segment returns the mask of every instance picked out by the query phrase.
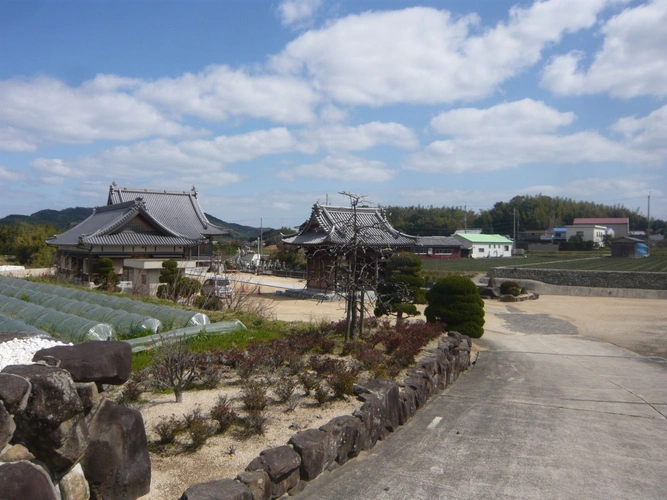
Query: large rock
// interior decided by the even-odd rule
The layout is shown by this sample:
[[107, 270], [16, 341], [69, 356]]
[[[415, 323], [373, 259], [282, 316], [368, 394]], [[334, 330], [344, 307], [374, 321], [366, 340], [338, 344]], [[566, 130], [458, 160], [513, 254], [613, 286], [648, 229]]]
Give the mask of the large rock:
[[80, 464], [77, 464], [74, 468], [67, 473], [60, 481], [58, 485], [61, 495], [62, 500], [88, 500], [90, 497], [90, 491], [88, 483]]
[[144, 424], [141, 412], [114, 403], [105, 399], [89, 423], [90, 443], [81, 462], [82, 466], [91, 488], [91, 498], [95, 499], [132, 500], [148, 493], [150, 489], [151, 469]]
[[16, 423], [15, 440], [24, 443], [31, 452], [49, 468], [54, 477], [58, 478], [69, 471], [81, 458], [88, 444], [88, 431], [84, 417], [84, 409], [69, 372], [61, 368], [39, 365], [12, 365], [4, 368], [3, 372], [18, 375], [29, 381], [32, 387], [25, 410], [15, 414], [14, 419]]
[[4, 402], [6, 409], [13, 414], [23, 411], [27, 405], [31, 389], [31, 385], [29, 381], [22, 377], [8, 373], [0, 373], [0, 401]]
[[10, 500], [18, 499], [61, 500], [46, 471], [37, 465], [24, 461], [9, 463], [0, 463], [0, 498]]
[[301, 457], [300, 476], [303, 480], [309, 481], [315, 478], [330, 466], [335, 461], [337, 454], [336, 440], [331, 432], [326, 432], [316, 429], [307, 429], [292, 436], [288, 442]]
[[404, 425], [417, 411], [415, 391], [409, 387], [403, 387], [399, 392], [400, 409], [399, 416], [399, 424]]
[[362, 432], [360, 440], [360, 450], [368, 450], [374, 447], [378, 440], [384, 439], [389, 432], [384, 425], [386, 420], [384, 407], [381, 401], [374, 396], [369, 396], [360, 408], [353, 412], [353, 416], [359, 419], [362, 425]]
[[4, 403], [0, 400], [0, 450], [2, 450], [8, 445], [12, 438], [16, 427], [14, 420], [12, 416], [5, 408]]
[[320, 430], [331, 434], [334, 440], [335, 454], [335, 459], [338, 464], [342, 465], [347, 462], [350, 458], [356, 457], [363, 449], [363, 444], [365, 440], [365, 429], [360, 419], [349, 415], [335, 417], [321, 427]]
[[239, 481], [247, 486], [251, 494], [253, 500], [271, 500], [271, 482], [269, 476], [265, 471], [261, 470], [262, 471], [244, 471], [238, 474], [237, 479]]
[[33, 358], [33, 362], [54, 358], [60, 362], [60, 367], [70, 372], [75, 382], [95, 382], [101, 384], [122, 385], [128, 380], [131, 373], [132, 350], [130, 344], [120, 341], [93, 341], [67, 346], [56, 346], [38, 351]]
[[246, 467], [246, 471], [251, 471], [264, 470], [269, 476], [271, 483], [271, 498], [277, 498], [288, 492], [298, 485], [300, 476], [301, 456], [289, 446], [284, 445], [265, 450]]
[[181, 495], [180, 500], [253, 500], [253, 496], [247, 486], [235, 480], [228, 478], [192, 485]]
[[380, 401], [384, 408], [384, 425], [387, 430], [391, 432], [395, 431], [399, 425], [400, 402], [399, 397], [399, 388], [396, 382], [390, 380], [378, 379], [373, 379], [355, 385], [354, 390], [355, 394], [363, 401], [367, 401], [369, 396], [373, 396]]

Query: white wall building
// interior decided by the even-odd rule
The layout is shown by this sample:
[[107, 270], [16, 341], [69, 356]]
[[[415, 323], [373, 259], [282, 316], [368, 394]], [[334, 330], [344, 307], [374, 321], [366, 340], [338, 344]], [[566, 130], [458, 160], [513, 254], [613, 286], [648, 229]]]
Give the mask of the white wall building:
[[513, 241], [501, 235], [474, 234], [464, 233], [457, 233], [454, 237], [459, 239], [463, 243], [463, 248], [467, 250], [467, 256], [474, 258], [485, 258], [508, 257], [512, 257]]
[[[598, 246], [604, 246], [604, 238], [608, 231], [608, 228], [604, 226], [592, 224], [584, 225], [586, 224], [578, 224], [576, 225], [566, 226], [566, 241], [568, 241], [574, 236], [580, 236], [583, 241], [593, 241], [594, 244]], [[613, 231], [609, 234], [613, 235]]]

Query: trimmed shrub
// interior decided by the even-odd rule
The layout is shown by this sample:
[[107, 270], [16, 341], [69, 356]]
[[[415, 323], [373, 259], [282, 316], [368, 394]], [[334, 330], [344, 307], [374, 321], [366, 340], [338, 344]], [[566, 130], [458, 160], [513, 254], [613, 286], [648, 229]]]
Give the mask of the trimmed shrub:
[[424, 311], [428, 323], [438, 322], [446, 323], [446, 331], [458, 331], [473, 338], [479, 338], [483, 335], [484, 315], [484, 303], [479, 294], [477, 286], [468, 278], [460, 276], [450, 276], [438, 281], [426, 294], [429, 304]]
[[515, 295], [510, 291], [513, 287], [519, 290], [519, 293], [521, 288], [516, 282], [512, 281], [505, 281], [501, 283], [500, 288], [500, 293], [503, 294], [510, 294]]
[[237, 421], [238, 416], [234, 410], [231, 403], [226, 396], [219, 396], [215, 405], [211, 408], [209, 416], [212, 420], [216, 421], [218, 425], [217, 432], [219, 433], [223, 433]]

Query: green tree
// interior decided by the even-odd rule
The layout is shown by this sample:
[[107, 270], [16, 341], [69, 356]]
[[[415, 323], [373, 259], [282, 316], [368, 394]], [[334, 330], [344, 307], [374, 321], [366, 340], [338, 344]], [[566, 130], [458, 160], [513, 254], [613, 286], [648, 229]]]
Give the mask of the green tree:
[[115, 270], [113, 260], [105, 257], [100, 259], [98, 271], [99, 278], [96, 282], [103, 290], [113, 291], [119, 282], [119, 278]]
[[438, 281], [426, 294], [429, 305], [425, 309], [426, 322], [445, 322], [447, 331], [456, 331], [474, 338], [480, 338], [484, 332], [483, 326], [485, 322], [484, 317], [484, 304], [476, 285], [468, 278], [460, 276], [449, 276]]
[[182, 269], [179, 269], [177, 262], [171, 258], [162, 262], [162, 268], [160, 273], [159, 282], [164, 284], [158, 287], [157, 293], [158, 297], [168, 299], [176, 302], [181, 298], [190, 299], [200, 291], [201, 284], [198, 280], [183, 276]]
[[384, 271], [384, 277], [377, 290], [378, 294], [374, 312], [376, 316], [395, 315], [398, 325], [404, 316], [415, 316], [420, 314], [415, 304], [424, 303], [425, 297], [421, 287], [425, 284], [422, 261], [420, 257], [408, 252], [400, 252], [392, 255], [387, 261]]

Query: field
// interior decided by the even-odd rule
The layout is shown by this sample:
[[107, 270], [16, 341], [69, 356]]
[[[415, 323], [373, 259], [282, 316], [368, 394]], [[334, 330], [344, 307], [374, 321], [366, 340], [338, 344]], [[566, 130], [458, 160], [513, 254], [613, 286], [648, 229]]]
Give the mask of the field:
[[529, 267], [549, 269], [645, 272], [667, 272], [667, 254], [664, 249], [655, 251], [648, 257], [636, 259], [624, 258], [611, 258], [608, 252], [566, 252], [532, 253], [525, 257], [502, 258], [466, 259], [440, 260], [423, 260], [424, 269], [427, 274], [437, 278], [449, 274], [460, 274], [471, 276], [480, 273], [485, 273], [490, 269], [496, 267], [513, 267], [520, 268]]

